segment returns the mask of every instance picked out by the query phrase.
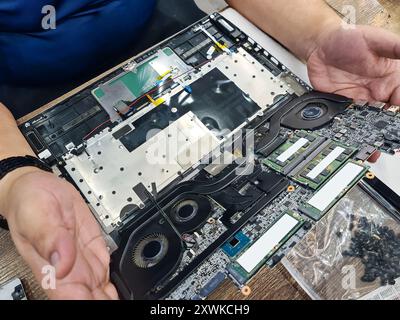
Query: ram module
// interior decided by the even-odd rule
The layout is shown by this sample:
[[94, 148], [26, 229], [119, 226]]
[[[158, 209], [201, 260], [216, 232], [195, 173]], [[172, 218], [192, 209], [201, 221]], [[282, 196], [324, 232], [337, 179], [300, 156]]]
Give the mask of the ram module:
[[317, 156], [307, 163], [302, 169], [292, 177], [294, 180], [315, 190], [319, 188], [340, 168], [346, 163], [357, 150], [357, 148], [347, 146], [338, 142], [329, 140], [323, 146], [323, 150], [319, 152]]
[[303, 161], [307, 158], [306, 157], [322, 143], [327, 139], [314, 134], [303, 131], [297, 131], [295, 135], [284, 143], [267, 158], [263, 163], [274, 170], [280, 173], [287, 175]]
[[299, 207], [300, 211], [316, 221], [320, 220], [353, 186], [361, 180], [368, 170], [368, 168], [352, 161], [349, 161], [330, 179], [316, 192], [310, 200]]

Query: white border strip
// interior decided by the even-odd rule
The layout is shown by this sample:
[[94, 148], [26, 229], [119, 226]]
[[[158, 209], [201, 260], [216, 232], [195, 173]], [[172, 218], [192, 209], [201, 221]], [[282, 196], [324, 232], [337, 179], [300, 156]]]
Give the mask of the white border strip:
[[257, 266], [275, 247], [279, 245], [282, 240], [295, 228], [299, 221], [294, 218], [288, 214], [285, 214], [258, 240], [239, 258], [238, 257], [237, 262], [246, 272], [251, 273]]
[[277, 158], [277, 160], [284, 163], [285, 162], [309, 142], [308, 140], [304, 138], [301, 138], [289, 148]]
[[322, 212], [327, 209], [332, 202], [346, 189], [350, 184], [364, 169], [364, 167], [350, 162], [343, 167], [343, 169], [339, 172], [326, 184], [309, 200], [308, 204], [314, 207]]
[[345, 149], [341, 147], [337, 147], [328, 155], [311, 171], [309, 173], [307, 176], [308, 178], [312, 179], [312, 180], [316, 178], [330, 165], [341, 155], [345, 152]]

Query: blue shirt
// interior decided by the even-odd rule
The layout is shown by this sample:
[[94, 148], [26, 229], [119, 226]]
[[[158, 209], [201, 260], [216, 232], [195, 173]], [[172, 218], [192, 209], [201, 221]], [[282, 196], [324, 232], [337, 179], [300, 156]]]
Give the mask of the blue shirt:
[[[0, 0], [0, 83], [15, 84], [46, 84], [74, 79], [103, 63], [109, 58], [126, 50], [139, 34], [146, 21], [150, 18], [156, 0]], [[47, 5], [53, 5], [56, 11], [56, 29], [43, 29], [42, 20], [47, 15], [42, 13], [42, 8]]]

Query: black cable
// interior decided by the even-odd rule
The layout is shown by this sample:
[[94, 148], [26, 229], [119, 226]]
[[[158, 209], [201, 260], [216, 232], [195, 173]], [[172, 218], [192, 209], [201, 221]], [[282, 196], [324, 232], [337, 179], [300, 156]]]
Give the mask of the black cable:
[[142, 190], [146, 193], [145, 194], [161, 214], [165, 220], [169, 223], [171, 227], [174, 231], [179, 237], [181, 240], [182, 238], [182, 236], [166, 213], [165, 212], [161, 207], [155, 197], [145, 188]]

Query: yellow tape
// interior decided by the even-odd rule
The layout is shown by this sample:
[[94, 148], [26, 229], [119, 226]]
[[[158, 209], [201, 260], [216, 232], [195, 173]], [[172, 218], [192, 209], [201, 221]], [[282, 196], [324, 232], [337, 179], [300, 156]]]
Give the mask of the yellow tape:
[[169, 70], [159, 76], [159, 77], [156, 79], [161, 80], [166, 76], [172, 72], [173, 71]]
[[157, 98], [159, 99], [155, 100], [153, 104], [157, 107], [165, 102], [165, 99], [163, 98]]
[[165, 99], [163, 98], [162, 97], [157, 99], [158, 100], [154, 100], [150, 95], [146, 95], [146, 96], [152, 104], [156, 107], [157, 107], [165, 102]]
[[227, 49], [227, 46], [224, 45], [219, 42], [216, 43], [219, 49], [223, 50], [223, 51]]
[[146, 97], [150, 100], [149, 101], [154, 104], [155, 100], [149, 95], [147, 93]]

